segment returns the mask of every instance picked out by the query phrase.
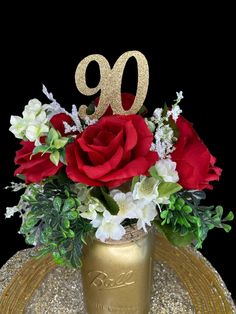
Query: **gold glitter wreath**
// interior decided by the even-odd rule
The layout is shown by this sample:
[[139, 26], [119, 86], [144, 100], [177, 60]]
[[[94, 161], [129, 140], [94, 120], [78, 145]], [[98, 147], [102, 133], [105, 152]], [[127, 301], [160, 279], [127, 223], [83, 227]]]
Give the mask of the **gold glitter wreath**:
[[[185, 248], [180, 248], [174, 247], [165, 239], [161, 236], [157, 234], [154, 257], [156, 261], [167, 264], [176, 274], [180, 279], [190, 297], [195, 309], [195, 313], [208, 314], [213, 313], [225, 314], [236, 313], [231, 297], [219, 275], [205, 258], [198, 252], [191, 247]], [[32, 259], [25, 263], [15, 277], [13, 278], [4, 291], [0, 299], [0, 313], [3, 314], [25, 313], [24, 312], [35, 291], [40, 285], [44, 279], [56, 266], [49, 256], [40, 260]], [[156, 303], [153, 302], [152, 308]], [[156, 311], [158, 312], [158, 307]]]

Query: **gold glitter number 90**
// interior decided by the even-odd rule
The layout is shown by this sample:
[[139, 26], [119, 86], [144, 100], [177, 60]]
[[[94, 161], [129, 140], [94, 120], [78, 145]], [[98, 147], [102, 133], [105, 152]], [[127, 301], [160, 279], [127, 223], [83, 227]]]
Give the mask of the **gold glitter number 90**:
[[[119, 57], [112, 69], [111, 68], [106, 58], [99, 54], [95, 54], [88, 56], [81, 61], [77, 67], [75, 74], [76, 85], [79, 91], [83, 94], [89, 96], [96, 94], [99, 90], [101, 91], [98, 105], [94, 113], [88, 116], [91, 119], [100, 118], [105, 112], [108, 106], [110, 105], [114, 114], [122, 114], [124, 115], [137, 113], [142, 106], [147, 94], [149, 79], [149, 70], [147, 61], [144, 55], [138, 51], [128, 51]], [[124, 110], [121, 99], [121, 89], [123, 73], [127, 62], [131, 57], [135, 57], [137, 64], [138, 76], [136, 96], [134, 102], [129, 110]], [[98, 63], [100, 71], [100, 80], [97, 86], [93, 88], [88, 87], [86, 83], [86, 72], [88, 65], [93, 61]], [[79, 110], [79, 115], [83, 120], [87, 115], [86, 111], [88, 106], [82, 105]]]

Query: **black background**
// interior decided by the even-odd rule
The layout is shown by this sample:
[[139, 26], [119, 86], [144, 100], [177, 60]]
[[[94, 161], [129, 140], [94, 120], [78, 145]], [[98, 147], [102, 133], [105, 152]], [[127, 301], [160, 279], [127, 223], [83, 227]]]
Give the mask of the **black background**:
[[[24, 29], [18, 29], [16, 24], [14, 31], [8, 34], [3, 46], [4, 56], [1, 60], [1, 75], [3, 82], [1, 88], [1, 133], [0, 176], [1, 183], [0, 224], [1, 264], [5, 263], [15, 252], [26, 247], [22, 236], [17, 234], [20, 224], [20, 220], [17, 216], [8, 220], [4, 218], [5, 207], [15, 205], [19, 196], [3, 189], [13, 178], [15, 150], [19, 149], [19, 141], [8, 131], [10, 115], [20, 115], [29, 99], [36, 97], [45, 100], [41, 92], [41, 83], [44, 83], [62, 105], [69, 109], [74, 102], [77, 106], [83, 102], [91, 100], [79, 94], [74, 83], [74, 74], [76, 67], [80, 60], [89, 54], [96, 53], [102, 53], [112, 65], [122, 53], [129, 50], [140, 50], [146, 57], [149, 63], [150, 71], [150, 78], [149, 91], [145, 103], [151, 112], [156, 107], [163, 106], [165, 100], [169, 105], [176, 96], [175, 92], [183, 89], [184, 97], [182, 103], [183, 115], [193, 123], [195, 128], [213, 155], [217, 157], [217, 165], [224, 169], [220, 182], [214, 183], [214, 191], [207, 191], [207, 203], [216, 205], [220, 204], [224, 206], [226, 211], [235, 210], [235, 155], [232, 151], [235, 144], [235, 117], [234, 113], [235, 99], [231, 77], [233, 73], [232, 66], [233, 60], [232, 39], [218, 18], [211, 17], [209, 21], [200, 16], [195, 20], [197, 28], [190, 27], [190, 18], [181, 30], [174, 22], [170, 32], [163, 32], [159, 29], [156, 33], [150, 33], [149, 45], [142, 46], [140, 43], [139, 30], [134, 30], [134, 38], [130, 30], [129, 39], [129, 44], [125, 45], [121, 36], [114, 35], [107, 38], [105, 45], [97, 44], [89, 37], [89, 44], [82, 41], [82, 28], [78, 26], [78, 30], [73, 37], [69, 31], [64, 33], [56, 27], [53, 33], [30, 32], [31, 23]], [[214, 230], [210, 232], [202, 250], [204, 255], [220, 273], [228, 288], [236, 299], [235, 272], [235, 240], [236, 224], [234, 220], [232, 231], [228, 234], [221, 230]], [[134, 61], [128, 61], [123, 82], [123, 91], [135, 92], [136, 71]], [[97, 68], [91, 66], [89, 72], [90, 84], [95, 84], [98, 77]], [[92, 33], [99, 38], [101, 32], [96, 34]], [[149, 32], [148, 26], [143, 32]], [[92, 35], [87, 31], [87, 36]], [[55, 40], [55, 34], [59, 35]]]

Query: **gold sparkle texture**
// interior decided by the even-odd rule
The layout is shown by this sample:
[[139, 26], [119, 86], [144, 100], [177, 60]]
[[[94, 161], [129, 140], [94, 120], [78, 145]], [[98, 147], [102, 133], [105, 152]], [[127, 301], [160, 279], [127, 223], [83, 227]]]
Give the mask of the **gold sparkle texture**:
[[[91, 119], [99, 119], [105, 112], [110, 104], [111, 109], [112, 107], [113, 114], [128, 115], [137, 113], [143, 105], [147, 94], [149, 81], [149, 68], [147, 60], [141, 52], [137, 51], [128, 51], [121, 55], [117, 60], [112, 69], [104, 56], [97, 54], [90, 55], [83, 59], [78, 65], [75, 74], [75, 80], [77, 88], [83, 95], [91, 96], [100, 91], [99, 103], [94, 113], [90, 115], [87, 114], [87, 106], [85, 105], [80, 106], [79, 111], [79, 115], [82, 120], [88, 117]], [[127, 61], [133, 57], [137, 63], [137, 87], [135, 99], [130, 109], [128, 110], [124, 110], [121, 99], [121, 90], [123, 74]], [[87, 86], [86, 79], [86, 73], [88, 65], [94, 61], [99, 65], [100, 76], [100, 80], [97, 86], [92, 88]]]

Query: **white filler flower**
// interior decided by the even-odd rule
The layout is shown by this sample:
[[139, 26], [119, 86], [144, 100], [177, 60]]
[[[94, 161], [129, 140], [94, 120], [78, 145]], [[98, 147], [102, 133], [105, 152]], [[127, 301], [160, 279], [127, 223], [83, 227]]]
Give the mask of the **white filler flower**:
[[101, 224], [98, 228], [95, 235], [97, 239], [101, 240], [103, 242], [107, 239], [120, 240], [125, 233], [125, 228], [120, 224], [122, 220], [120, 216], [115, 215], [111, 215], [106, 209], [103, 214], [103, 220], [102, 218]]
[[133, 219], [131, 218], [136, 218], [136, 206], [131, 192], [125, 193], [122, 192], [118, 190], [112, 190], [110, 194], [119, 206], [119, 211], [117, 215], [123, 220], [127, 218]]
[[136, 212], [138, 220], [137, 223], [137, 227], [138, 229], [142, 229], [146, 232], [147, 232], [146, 225], [151, 226], [151, 221], [153, 221], [157, 214], [156, 206], [155, 203], [151, 202], [148, 203], [144, 201], [137, 201], [137, 205]]
[[179, 178], [178, 173], [176, 170], [176, 162], [174, 162], [170, 159], [161, 159], [157, 161], [155, 165], [157, 172], [160, 177], [162, 177], [165, 182], [171, 182], [175, 183], [179, 181]]
[[141, 180], [141, 182], [137, 182], [134, 187], [133, 194], [133, 198], [136, 200], [144, 199], [150, 202], [151, 201], [157, 198], [158, 194], [158, 189], [159, 181], [152, 177], [143, 177]]

